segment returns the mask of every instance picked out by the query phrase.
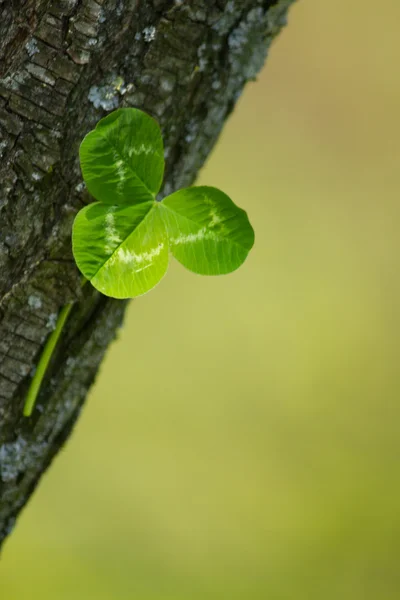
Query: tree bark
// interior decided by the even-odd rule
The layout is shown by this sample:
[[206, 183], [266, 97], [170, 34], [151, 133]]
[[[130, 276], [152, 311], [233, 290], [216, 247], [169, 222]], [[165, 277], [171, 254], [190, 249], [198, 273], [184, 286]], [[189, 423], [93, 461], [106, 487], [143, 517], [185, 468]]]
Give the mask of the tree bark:
[[[71, 226], [76, 213], [90, 198], [84, 189], [78, 161], [78, 146], [84, 136], [104, 114], [120, 106], [136, 106], [152, 114], [161, 123], [165, 145], [166, 169], [163, 194], [191, 184], [213, 146], [245, 83], [255, 77], [263, 64], [270, 43], [284, 25], [291, 0], [151, 0], [0, 0], [0, 425], [0, 544], [12, 530], [16, 517], [29, 498], [38, 481], [71, 432], [105, 352], [121, 324], [127, 303], [106, 298], [88, 286], [80, 290], [79, 276], [71, 254]], [[76, 303], [50, 366], [32, 418], [21, 417], [24, 400], [36, 364], [61, 307], [72, 300]]]

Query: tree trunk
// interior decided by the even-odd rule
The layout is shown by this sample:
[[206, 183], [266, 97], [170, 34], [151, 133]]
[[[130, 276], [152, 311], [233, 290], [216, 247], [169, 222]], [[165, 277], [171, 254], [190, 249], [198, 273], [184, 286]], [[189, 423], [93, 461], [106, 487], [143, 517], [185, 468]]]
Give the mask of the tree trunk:
[[[78, 161], [78, 146], [84, 136], [105, 113], [121, 106], [136, 106], [154, 115], [162, 126], [165, 144], [166, 170], [163, 194], [191, 184], [213, 146], [246, 81], [254, 78], [263, 64], [270, 43], [285, 23], [288, 7], [294, 0], [74, 0], [0, 0], [0, 247], [0, 544], [10, 532], [18, 514], [29, 498], [38, 481], [71, 432], [107, 348], [121, 325], [127, 303], [106, 298], [87, 285], [81, 292], [79, 275], [72, 258], [70, 237], [73, 218], [83, 203], [90, 201], [83, 184]], [[22, 409], [33, 371], [61, 307], [72, 300], [76, 302], [44, 382], [33, 417], [23, 418]]]

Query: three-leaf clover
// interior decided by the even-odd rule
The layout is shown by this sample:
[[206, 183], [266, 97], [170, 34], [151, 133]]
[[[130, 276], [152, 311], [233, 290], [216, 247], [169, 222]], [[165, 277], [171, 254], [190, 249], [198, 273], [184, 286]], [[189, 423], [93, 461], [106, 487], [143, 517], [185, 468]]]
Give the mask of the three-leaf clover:
[[[80, 159], [83, 176], [89, 192], [98, 200], [79, 211], [74, 221], [72, 238], [74, 259], [86, 279], [103, 294], [117, 298], [127, 298], [142, 295], [155, 286], [167, 271], [170, 252], [184, 266], [195, 273], [213, 275], [228, 273], [238, 268], [244, 261], [254, 243], [254, 232], [244, 211], [236, 206], [227, 195], [213, 187], [193, 187], [179, 190], [157, 203], [156, 196], [161, 188], [164, 170], [164, 152], [160, 128], [155, 120], [139, 109], [127, 108], [115, 111], [99, 121], [96, 128], [85, 137], [80, 148]], [[73, 305], [69, 303], [60, 311], [54, 331], [48, 337], [26, 396], [23, 413], [27, 418], [31, 415], [49, 364]]]
[[202, 275], [217, 275], [232, 272], [243, 263], [254, 243], [254, 232], [245, 212], [236, 206], [228, 196], [216, 188], [202, 186], [182, 189], [158, 202], [156, 198], [163, 180], [164, 166], [163, 142], [159, 126], [153, 118], [138, 109], [126, 108], [115, 111], [99, 121], [95, 129], [84, 138], [80, 148], [80, 159], [83, 176], [89, 191], [97, 201], [83, 208], [76, 216], [72, 236], [74, 257], [82, 274], [103, 294], [117, 298], [130, 298], [144, 294], [156, 285], [167, 272], [170, 253], [189, 270]]

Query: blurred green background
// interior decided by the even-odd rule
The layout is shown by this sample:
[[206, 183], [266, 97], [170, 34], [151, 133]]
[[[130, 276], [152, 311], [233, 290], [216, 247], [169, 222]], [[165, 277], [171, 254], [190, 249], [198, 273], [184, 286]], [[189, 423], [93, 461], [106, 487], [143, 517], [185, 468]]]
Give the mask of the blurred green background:
[[300, 1], [291, 11], [289, 25], [274, 45], [259, 81], [248, 86], [202, 176], [200, 182], [221, 187], [248, 211], [256, 230], [256, 247], [243, 268], [229, 277], [197, 278], [175, 263], [163, 283], [149, 295], [132, 303], [119, 341], [113, 345], [73, 438], [44, 479], [5, 547], [1, 562], [0, 595], [1, 599], [111, 600], [263, 599], [386, 600], [400, 598], [400, 550], [399, 261], [400, 7], [399, 0], [338, 2]]

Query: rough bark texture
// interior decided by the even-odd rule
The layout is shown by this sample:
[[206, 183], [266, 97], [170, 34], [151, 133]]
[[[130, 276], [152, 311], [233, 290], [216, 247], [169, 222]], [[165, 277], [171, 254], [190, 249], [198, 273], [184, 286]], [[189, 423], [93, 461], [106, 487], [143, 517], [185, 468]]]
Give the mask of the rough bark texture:
[[[269, 45], [286, 21], [286, 13], [293, 0], [153, 0], [0, 0], [0, 457], [0, 543], [9, 534], [17, 517], [42, 475], [71, 432], [107, 348], [122, 323], [126, 303], [105, 298], [88, 286], [81, 292], [78, 273], [72, 260], [70, 237], [73, 218], [82, 203], [90, 201], [84, 189], [78, 163], [78, 146], [83, 137], [105, 113], [121, 106], [137, 106], [157, 117], [163, 129], [167, 166], [163, 194], [191, 184], [213, 146], [246, 81], [254, 78], [263, 64]], [[61, 306], [72, 300], [77, 301], [44, 383], [34, 415], [29, 419], [22, 418], [23, 401], [36, 363]]]

